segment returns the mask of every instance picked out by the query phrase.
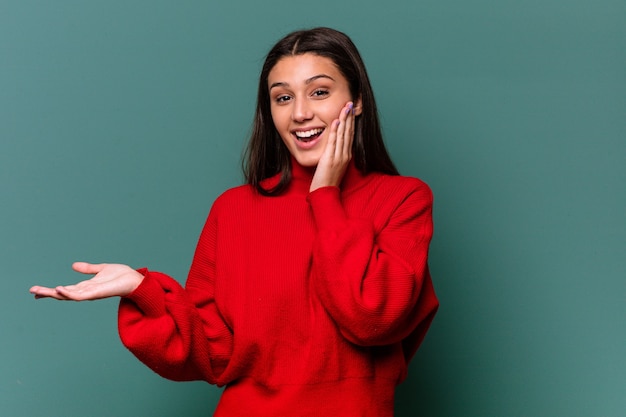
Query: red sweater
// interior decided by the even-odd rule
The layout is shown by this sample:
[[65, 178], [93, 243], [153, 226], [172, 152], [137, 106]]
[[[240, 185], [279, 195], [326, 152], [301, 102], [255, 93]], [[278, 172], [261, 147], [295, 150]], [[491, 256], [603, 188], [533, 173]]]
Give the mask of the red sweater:
[[432, 191], [419, 179], [375, 173], [363, 176], [351, 165], [340, 187], [323, 187], [309, 194], [311, 174], [294, 162], [292, 183], [283, 195], [265, 198], [246, 185], [228, 190], [215, 201], [201, 234], [185, 288], [163, 273], [142, 270], [146, 278], [134, 292], [120, 301], [119, 329], [122, 342], [149, 367], [162, 376], [175, 380], [203, 380], [226, 387], [214, 415], [223, 417], [300, 416], [392, 417], [395, 386], [405, 378], [408, 364], [427, 331], [438, 306], [427, 265], [428, 246], [432, 235]]

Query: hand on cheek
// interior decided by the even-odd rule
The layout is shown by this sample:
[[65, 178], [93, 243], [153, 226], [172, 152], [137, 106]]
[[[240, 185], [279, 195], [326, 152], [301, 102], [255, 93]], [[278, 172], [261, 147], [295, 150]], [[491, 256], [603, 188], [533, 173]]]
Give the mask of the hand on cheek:
[[331, 126], [328, 139], [323, 153], [318, 163], [310, 188], [311, 192], [319, 188], [327, 186], [339, 186], [352, 157], [352, 145], [354, 134], [354, 122], [355, 116], [352, 102], [348, 102], [342, 109], [338, 119], [334, 120]]

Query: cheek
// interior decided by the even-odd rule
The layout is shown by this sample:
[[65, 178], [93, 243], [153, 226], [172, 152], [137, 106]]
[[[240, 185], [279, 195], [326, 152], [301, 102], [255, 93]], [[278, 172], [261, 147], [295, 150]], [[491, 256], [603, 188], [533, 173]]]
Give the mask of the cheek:
[[325, 118], [329, 121], [339, 118], [342, 110], [347, 102], [351, 100], [347, 99], [338, 99], [326, 108], [325, 113]]
[[272, 120], [274, 124], [274, 125], [278, 130], [283, 129], [289, 124], [289, 120], [288, 115], [286, 115], [284, 110], [279, 108], [272, 108], [271, 112]]

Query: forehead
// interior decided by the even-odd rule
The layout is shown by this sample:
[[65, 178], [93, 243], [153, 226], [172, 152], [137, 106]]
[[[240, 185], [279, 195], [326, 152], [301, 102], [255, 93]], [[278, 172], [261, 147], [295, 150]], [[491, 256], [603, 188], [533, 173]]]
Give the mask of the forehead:
[[332, 77], [336, 81], [347, 82], [334, 62], [329, 58], [310, 53], [300, 54], [301, 55], [286, 56], [277, 61], [277, 62], [268, 74], [268, 85], [278, 82], [295, 83], [304, 82], [312, 77], [322, 74]]

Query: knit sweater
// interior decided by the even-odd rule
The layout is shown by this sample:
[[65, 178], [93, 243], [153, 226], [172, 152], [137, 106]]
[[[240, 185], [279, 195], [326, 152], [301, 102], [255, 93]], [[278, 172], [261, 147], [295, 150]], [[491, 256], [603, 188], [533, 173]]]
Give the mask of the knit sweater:
[[[363, 176], [351, 163], [340, 187], [323, 187], [309, 193], [312, 173], [293, 162], [291, 183], [283, 194], [272, 197], [262, 196], [247, 184], [223, 192], [212, 207], [198, 243], [185, 288], [165, 274], [142, 269], [145, 278], [135, 291], [120, 301], [119, 330], [122, 342], [143, 362], [160, 375], [173, 380], [203, 380], [226, 387], [214, 415], [220, 417], [333, 416], [392, 417], [395, 386], [405, 378], [409, 361], [424, 337], [438, 306], [427, 265], [428, 246], [432, 235], [432, 194], [427, 185], [418, 179], [374, 173]], [[265, 181], [265, 187], [278, 183], [278, 176]]]

